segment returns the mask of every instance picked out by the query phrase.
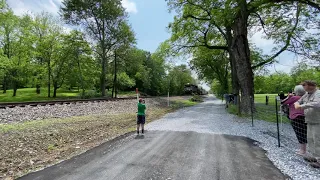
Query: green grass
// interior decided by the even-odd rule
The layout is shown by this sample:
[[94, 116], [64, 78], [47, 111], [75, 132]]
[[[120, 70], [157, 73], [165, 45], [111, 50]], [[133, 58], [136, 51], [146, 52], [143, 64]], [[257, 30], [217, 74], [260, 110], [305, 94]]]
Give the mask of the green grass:
[[199, 102], [194, 102], [190, 100], [182, 100], [181, 99], [177, 100], [171, 101], [171, 105], [174, 107], [180, 108], [181, 107], [188, 107], [193, 106], [199, 104]]
[[[270, 122], [276, 122], [277, 120], [276, 115], [275, 98], [277, 95], [278, 94], [255, 94], [255, 100], [254, 98], [255, 104], [255, 109], [256, 107], [254, 114], [254, 119], [258, 120], [262, 120]], [[232, 105], [231, 104], [227, 110], [230, 114], [234, 114], [237, 115], [238, 111], [237, 106]], [[282, 116], [282, 120], [285, 124], [286, 123], [290, 122], [287, 118], [286, 116]], [[251, 118], [251, 114], [241, 114], [241, 117]], [[270, 104], [266, 105], [266, 96], [268, 95], [269, 97], [269, 103]], [[278, 116], [280, 122], [281, 116], [280, 118], [281, 115]], [[278, 111], [280, 110], [278, 106]], [[277, 105], [280, 106], [280, 104]]]
[[276, 98], [277, 94], [255, 94], [254, 99], [255, 103], [261, 103], [265, 104], [266, 102], [266, 96], [269, 96], [269, 104], [271, 105], [275, 105], [275, 96]]
[[227, 112], [231, 114], [237, 115], [238, 111], [238, 110], [237, 106], [230, 104], [228, 108], [227, 107]]
[[[56, 100], [71, 99], [75, 99], [79, 98], [81, 91], [81, 89], [79, 93], [77, 90], [57, 89], [57, 97], [55, 98], [52, 97], [53, 95], [53, 88], [51, 91], [51, 96], [50, 98], [47, 97], [48, 93], [47, 89], [45, 88], [41, 88], [40, 94], [36, 94], [36, 88], [26, 88], [22, 89], [18, 89], [15, 97], [13, 97], [13, 90], [7, 90], [6, 94], [3, 94], [1, 90], [0, 95], [0, 103], [3, 102], [17, 102], [38, 101], [43, 101]], [[127, 92], [125, 91], [122, 91], [118, 92], [119, 97], [120, 96], [134, 96], [136, 95], [135, 91], [131, 91]], [[108, 91], [106, 96], [111, 96], [112, 91]]]
[[[120, 96], [136, 96], [136, 92], [134, 91], [118, 91], [117, 95]], [[107, 92], [107, 96], [111, 96], [112, 94], [112, 89], [109, 89], [111, 90]]]
[[[270, 122], [277, 122], [276, 113], [276, 109], [274, 105], [267, 105], [269, 106], [263, 105], [257, 105], [256, 108], [256, 112], [254, 114], [254, 119], [263, 120]], [[282, 116], [280, 113], [278, 116], [280, 122], [281, 117], [283, 119], [281, 120], [285, 123], [286, 123], [290, 122], [286, 116]], [[279, 112], [279, 107], [278, 110]]]
[[[36, 101], [42, 101], [60, 99], [69, 99], [76, 98], [79, 96], [79, 92], [77, 91], [71, 90], [71, 91], [63, 89], [58, 89], [56, 98], [48, 98], [47, 95], [47, 89], [43, 88], [41, 89], [40, 94], [36, 94], [36, 88], [25, 88], [23, 89], [18, 89], [15, 97], [13, 97], [13, 90], [7, 90], [6, 94], [0, 93], [0, 102], [17, 102]], [[51, 92], [51, 96], [53, 96], [53, 89]]]

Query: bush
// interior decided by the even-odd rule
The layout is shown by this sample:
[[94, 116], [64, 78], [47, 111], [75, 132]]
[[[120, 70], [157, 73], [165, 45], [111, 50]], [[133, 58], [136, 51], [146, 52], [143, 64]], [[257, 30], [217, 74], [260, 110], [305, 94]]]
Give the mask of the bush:
[[190, 100], [190, 101], [195, 102], [203, 102], [203, 98], [201, 96], [197, 95], [193, 95], [193, 96]]
[[81, 92], [80, 98], [83, 99], [87, 99], [99, 97], [101, 96], [100, 93], [99, 93], [94, 90], [88, 90], [90, 91], [86, 91], [83, 95]]

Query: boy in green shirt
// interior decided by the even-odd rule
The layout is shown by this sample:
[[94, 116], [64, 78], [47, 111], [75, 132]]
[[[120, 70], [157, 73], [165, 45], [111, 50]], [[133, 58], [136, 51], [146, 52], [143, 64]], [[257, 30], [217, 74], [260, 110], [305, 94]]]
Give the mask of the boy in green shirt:
[[143, 131], [141, 131], [143, 135], [144, 133], [144, 129], [145, 119], [145, 115], [146, 105], [145, 105], [143, 100], [141, 99], [139, 99], [139, 102], [137, 106], [138, 106], [137, 119], [137, 133], [139, 136], [139, 131], [140, 125], [142, 130]]

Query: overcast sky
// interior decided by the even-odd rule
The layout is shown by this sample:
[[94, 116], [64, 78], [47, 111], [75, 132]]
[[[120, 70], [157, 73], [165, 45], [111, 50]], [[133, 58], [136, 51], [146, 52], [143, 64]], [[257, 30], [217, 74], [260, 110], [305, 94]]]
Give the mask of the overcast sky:
[[[122, 4], [126, 9], [129, 14], [129, 21], [133, 28], [136, 35], [138, 48], [153, 52], [157, 49], [158, 45], [170, 37], [170, 35], [167, 30], [168, 23], [173, 21], [173, 15], [168, 12], [165, 0], [122, 0]], [[58, 11], [62, 0], [7, 0], [8, 4], [13, 10], [16, 15], [21, 15], [27, 12], [31, 12], [38, 13], [42, 11], [50, 12], [55, 15], [58, 15]], [[278, 58], [279, 62], [268, 68], [272, 72], [280, 71], [289, 72], [294, 65], [296, 65], [295, 56], [291, 53], [284, 53]], [[259, 32], [250, 37], [250, 40], [254, 43], [266, 53], [270, 53], [270, 52], [273, 47], [273, 43], [272, 41], [261, 38], [262, 34]], [[186, 61], [180, 61], [177, 63], [186, 63]]]

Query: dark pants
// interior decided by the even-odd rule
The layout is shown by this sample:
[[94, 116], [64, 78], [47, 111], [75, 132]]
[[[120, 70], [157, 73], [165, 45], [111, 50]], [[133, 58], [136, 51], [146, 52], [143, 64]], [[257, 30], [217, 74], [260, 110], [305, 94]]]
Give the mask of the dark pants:
[[299, 116], [296, 118], [291, 120], [291, 123], [297, 138], [300, 144], [306, 144], [307, 142], [307, 124], [305, 122], [305, 117], [303, 116]]
[[137, 124], [145, 124], [145, 115], [137, 115]]

